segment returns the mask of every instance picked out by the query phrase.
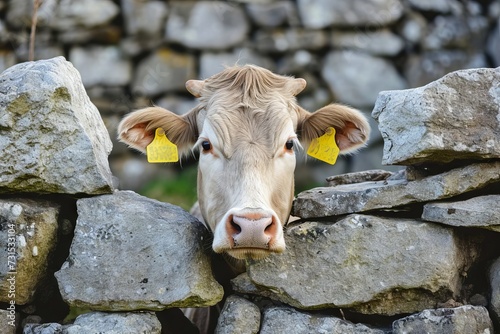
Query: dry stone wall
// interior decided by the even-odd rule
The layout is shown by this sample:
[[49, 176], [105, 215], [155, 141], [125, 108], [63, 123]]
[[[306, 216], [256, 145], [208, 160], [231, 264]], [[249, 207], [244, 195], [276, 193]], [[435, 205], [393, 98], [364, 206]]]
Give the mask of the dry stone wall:
[[[279, 73], [304, 77], [308, 83], [307, 89], [298, 96], [300, 104], [311, 111], [335, 101], [351, 104], [369, 114], [380, 90], [400, 90], [424, 85], [457, 69], [500, 66], [500, 3], [496, 0], [444, 0], [428, 1], [406, 0], [269, 0], [249, 1], [77, 0], [44, 0], [39, 10], [35, 51], [36, 60], [64, 56], [80, 71], [84, 85], [92, 101], [99, 110], [114, 141], [117, 123], [126, 112], [154, 103], [179, 113], [187, 112], [195, 103], [183, 85], [187, 79], [205, 78], [220, 71], [223, 65], [254, 63]], [[28, 59], [28, 42], [31, 23], [33, 0], [0, 0], [0, 71]], [[149, 164], [120, 145], [115, 145], [110, 158], [111, 170], [119, 177], [123, 188], [137, 191], [150, 179], [177, 171], [173, 167], [160, 167]], [[379, 131], [374, 131], [368, 149], [347, 159], [340, 158], [333, 170], [334, 174], [380, 168], [381, 137]], [[320, 182], [333, 171], [310, 162], [307, 166], [315, 172], [298, 174], [315, 176], [297, 183]]]
[[[405, 169], [395, 173], [377, 170], [330, 177], [328, 187], [314, 188], [296, 196], [292, 214], [301, 218], [285, 228], [286, 252], [248, 263], [246, 272], [229, 281], [212, 270], [219, 260], [210, 253], [210, 235], [200, 222], [180, 208], [141, 196], [131, 191], [116, 190], [105, 158], [109, 152], [109, 138], [95, 106], [88, 100], [78, 71], [61, 56], [51, 59], [15, 65], [0, 75], [0, 91], [7, 92], [0, 98], [0, 138], [9, 157], [17, 147], [16, 159], [2, 159], [0, 185], [0, 327], [3, 333], [195, 333], [199, 332], [178, 308], [207, 307], [223, 302], [222, 312], [214, 324], [216, 333], [302, 333], [317, 332], [340, 333], [413, 333], [425, 329], [429, 333], [491, 333], [500, 330], [500, 215], [500, 163], [492, 148], [500, 136], [500, 68], [456, 71], [424, 87], [409, 90], [380, 92], [373, 114], [383, 130], [385, 142], [383, 159], [390, 160], [396, 142], [414, 135], [415, 128], [406, 124], [407, 105], [395, 101], [417, 101], [423, 107], [413, 109], [413, 119], [441, 119], [453, 115], [453, 127], [440, 128], [432, 121], [422, 121], [420, 133], [423, 138], [452, 137], [457, 141], [424, 141], [417, 150], [408, 149], [404, 156]], [[481, 121], [486, 127], [481, 137], [466, 115]], [[57, 168], [47, 171], [49, 157]], [[476, 103], [468, 103], [467, 97], [476, 97]], [[69, 145], [63, 158], [56, 158]]]

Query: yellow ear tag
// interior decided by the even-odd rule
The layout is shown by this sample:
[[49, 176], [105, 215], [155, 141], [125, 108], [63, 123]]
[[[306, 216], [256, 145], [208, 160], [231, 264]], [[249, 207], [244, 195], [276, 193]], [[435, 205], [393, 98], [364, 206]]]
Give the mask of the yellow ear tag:
[[336, 131], [333, 127], [329, 127], [325, 134], [313, 140], [310, 145], [307, 152], [308, 155], [317, 159], [325, 162], [329, 164], [334, 165], [337, 159], [340, 150], [337, 145], [335, 139], [335, 135]]
[[157, 128], [155, 132], [155, 137], [152, 142], [148, 145], [146, 149], [148, 162], [152, 163], [177, 162], [179, 160], [177, 146], [171, 142], [166, 136], [164, 130], [161, 128]]

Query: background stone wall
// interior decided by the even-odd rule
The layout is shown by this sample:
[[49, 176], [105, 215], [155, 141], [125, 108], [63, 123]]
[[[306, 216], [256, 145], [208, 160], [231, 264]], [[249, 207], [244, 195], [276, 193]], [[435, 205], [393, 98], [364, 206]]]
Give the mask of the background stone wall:
[[[92, 101], [98, 108], [113, 139], [118, 121], [128, 111], [154, 103], [179, 113], [187, 112], [196, 102], [184, 89], [185, 80], [196, 78], [205, 78], [219, 71], [223, 65], [254, 63], [280, 73], [304, 77], [308, 83], [307, 89], [298, 97], [301, 104], [311, 111], [333, 101], [347, 103], [369, 113], [379, 91], [421, 86], [453, 70], [475, 67], [500, 66], [500, 2], [493, 0], [470, 1], [448, 0], [423, 1], [411, 0], [355, 1], [350, 0], [240, 1], [69, 0], [44, 0], [38, 15], [35, 59], [44, 59], [62, 55], [72, 62], [81, 74], [84, 85]], [[0, 5], [0, 70], [27, 59], [33, 0], [1, 0]], [[150, 165], [144, 157], [133, 153], [123, 145], [115, 143], [110, 159], [112, 172], [119, 177], [123, 188], [138, 190], [152, 180], [163, 186], [159, 179], [192, 179], [194, 159], [187, 159], [182, 166], [187, 176], [179, 176], [179, 165]], [[368, 149], [355, 156], [341, 158], [333, 168], [313, 161], [298, 166], [298, 186], [303, 189], [313, 184], [323, 183], [325, 176], [380, 167], [382, 140], [376, 124], [372, 122], [374, 130]], [[180, 199], [170, 197], [166, 199], [189, 207], [193, 196], [192, 192]], [[149, 195], [161, 198], [162, 194], [154, 188]]]

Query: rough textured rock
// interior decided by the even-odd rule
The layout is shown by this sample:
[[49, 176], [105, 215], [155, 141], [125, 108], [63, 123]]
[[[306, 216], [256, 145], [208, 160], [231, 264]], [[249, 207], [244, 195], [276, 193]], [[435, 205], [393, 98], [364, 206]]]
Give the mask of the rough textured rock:
[[[34, 294], [41, 279], [47, 275], [47, 262], [55, 247], [57, 240], [59, 205], [48, 201], [40, 200], [16, 199], [0, 199], [0, 255], [5, 260], [0, 263], [0, 301], [8, 303], [13, 300], [19, 305], [23, 305], [32, 301]], [[10, 293], [15, 294], [13, 298]]]
[[262, 327], [260, 333], [263, 334], [286, 333], [291, 334], [314, 333], [347, 334], [383, 334], [384, 331], [370, 328], [362, 324], [355, 324], [331, 316], [317, 315], [302, 313], [288, 307], [270, 307], [264, 311], [263, 316]]
[[221, 286], [212, 277], [209, 258], [204, 252], [210, 239], [209, 234], [201, 223], [179, 207], [149, 199], [128, 191], [118, 191], [113, 194], [77, 200], [78, 218], [75, 230], [75, 234], [68, 259], [59, 271], [55, 273], [63, 299], [72, 306], [91, 308], [95, 310], [127, 311], [140, 309], [159, 310], [169, 307], [192, 307], [212, 305], [221, 300], [223, 291]]
[[401, 17], [403, 13], [403, 6], [399, 0], [381, 0], [383, 1], [371, 0], [367, 1], [361, 0], [343, 0], [339, 1], [323, 0], [299, 0], [297, 4], [303, 25], [308, 28], [314, 29], [327, 27], [332, 25], [341, 26], [381, 26], [395, 21]]
[[427, 33], [422, 42], [423, 49], [435, 49], [458, 48], [466, 49], [468, 48], [479, 49], [484, 43], [488, 29], [488, 22], [487, 18], [480, 16], [461, 17], [455, 16], [437, 16], [429, 28]]
[[0, 150], [2, 154], [0, 165], [0, 192], [30, 192], [39, 193], [96, 194], [109, 193], [112, 189], [111, 174], [107, 159], [112, 147], [109, 136], [97, 109], [90, 101], [81, 82], [80, 75], [74, 67], [61, 56], [53, 59], [19, 64], [4, 71], [0, 76]]
[[255, 3], [250, 2], [246, 5], [247, 11], [253, 22], [258, 25], [264, 27], [277, 27], [287, 23], [292, 26], [296, 26], [300, 23], [296, 9], [293, 3], [285, 1], [276, 1], [278, 2], [262, 3], [257, 2]]
[[261, 313], [259, 308], [251, 302], [241, 297], [235, 295], [231, 295], [226, 300], [223, 308], [219, 317], [215, 333], [220, 334], [230, 334], [234, 333], [245, 334], [257, 334], [259, 331], [261, 320]]
[[150, 312], [107, 313], [101, 312], [92, 312], [78, 316], [75, 320], [73, 324], [67, 325], [61, 325], [57, 323], [35, 324], [27, 324], [24, 329], [24, 334], [87, 334], [91, 333], [120, 334], [161, 334], [161, 325], [154, 313]]
[[88, 28], [101, 26], [109, 22], [119, 14], [119, 7], [111, 0], [59, 0], [55, 8], [55, 15], [50, 21], [49, 25], [54, 28], [61, 31], [73, 29], [77, 27], [83, 27]]
[[[452, 229], [435, 224], [406, 219], [382, 218], [355, 214], [348, 216], [335, 223], [308, 222], [290, 227], [286, 230], [287, 251], [250, 264], [247, 272], [252, 284], [233, 285], [238, 292], [263, 294], [301, 309], [315, 309], [335, 307], [354, 309], [358, 312], [370, 314], [374, 313], [389, 315], [414, 312], [433, 307], [438, 302], [445, 301], [460, 292], [460, 275], [473, 251], [461, 247], [461, 242], [455, 235]], [[244, 291], [246, 285], [250, 291]]]
[[372, 181], [377, 181], [384, 180], [393, 175], [393, 173], [385, 170], [370, 170], [366, 171], [349, 173], [338, 175], [331, 176], [326, 179], [328, 186], [335, 186], [343, 184], [351, 184]]
[[195, 77], [195, 64], [194, 57], [190, 55], [177, 53], [169, 49], [164, 48], [160, 48], [140, 62], [137, 68], [132, 86], [132, 90], [137, 94], [149, 96], [154, 96], [163, 93], [174, 91], [186, 91], [185, 84], [186, 81]]
[[[400, 90], [406, 88], [406, 84], [404, 80], [389, 61], [356, 51], [332, 51], [325, 58], [322, 70], [322, 75], [332, 91], [340, 102], [346, 103], [358, 107], [371, 107], [378, 93], [382, 90]], [[379, 79], [383, 77], [383, 82]]]
[[490, 195], [488, 196], [481, 196], [462, 201], [441, 203], [429, 203], [425, 205], [423, 210], [422, 219], [429, 221], [441, 223], [453, 226], [478, 227], [489, 229], [500, 232], [500, 195]]
[[[6, 310], [0, 309], [0, 332], [3, 334], [15, 334], [16, 332], [17, 321], [15, 321], [17, 319], [19, 319], [19, 315], [15, 315], [15, 311], [13, 311], [13, 314]], [[9, 324], [9, 322], [14, 320], [14, 323]], [[11, 325], [14, 324], [14, 326]]]
[[360, 50], [374, 55], [387, 56], [395, 56], [403, 50], [404, 46], [404, 42], [402, 38], [392, 32], [388, 29], [383, 29], [373, 32], [354, 32], [334, 31], [331, 35], [331, 44], [337, 48], [343, 48]]
[[491, 289], [490, 308], [493, 317], [496, 321], [497, 325], [500, 325], [500, 257], [491, 265], [489, 272], [489, 280]]
[[81, 74], [83, 84], [88, 88], [98, 85], [107, 86], [124, 86], [130, 82], [132, 74], [132, 63], [123, 53], [120, 49], [114, 46], [88, 46], [84, 47], [76, 47], [71, 49], [69, 57], [74, 66], [78, 69]]
[[243, 11], [238, 7], [222, 2], [205, 1], [193, 2], [184, 2], [178, 1], [171, 4], [170, 11], [166, 26], [166, 37], [169, 41], [176, 42], [188, 47], [197, 49], [201, 48], [214, 49], [226, 49], [241, 43], [247, 36], [249, 29], [249, 25], [246, 17]]
[[[500, 158], [500, 129], [497, 125], [500, 118], [500, 68], [492, 69], [482, 69], [457, 71], [423, 87], [401, 91], [388, 91], [380, 93], [372, 115], [379, 123], [379, 128], [384, 139], [383, 164], [445, 163], [458, 159], [477, 159]], [[457, 131], [457, 129], [467, 129], [467, 131]]]
[[404, 179], [398, 179], [341, 185], [333, 187], [320, 187], [305, 191], [299, 194], [293, 204], [292, 215], [304, 218], [322, 217], [339, 215], [349, 213], [366, 211], [376, 209], [391, 208], [411, 203], [431, 201], [453, 197], [473, 190], [480, 189], [489, 184], [500, 182], [500, 161], [490, 163], [480, 163], [458, 168], [439, 174], [426, 177], [412, 181], [408, 181]]
[[461, 334], [465, 333], [472, 334], [482, 334], [493, 333], [493, 326], [486, 307], [466, 305], [461, 307], [453, 308], [429, 309], [413, 315], [397, 320], [393, 324], [393, 334], [420, 333], [432, 333], [455, 334]]

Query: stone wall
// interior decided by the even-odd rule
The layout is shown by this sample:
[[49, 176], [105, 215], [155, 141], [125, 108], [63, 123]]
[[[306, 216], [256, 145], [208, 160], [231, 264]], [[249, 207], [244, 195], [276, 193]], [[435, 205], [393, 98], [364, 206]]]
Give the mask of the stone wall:
[[[494, 0], [469, 1], [449, 0], [424, 1], [412, 0], [355, 1], [306, 0], [220, 1], [72, 0], [44, 0], [39, 10], [35, 55], [38, 60], [64, 55], [80, 71], [84, 85], [91, 99], [101, 113], [114, 141], [116, 124], [124, 114], [137, 107], [144, 107], [153, 102], [179, 113], [189, 110], [195, 102], [184, 88], [185, 80], [196, 78], [205, 78], [219, 71], [224, 64], [252, 62], [280, 73], [304, 77], [308, 83], [307, 89], [299, 95], [299, 101], [306, 109], [314, 110], [334, 100], [352, 105], [370, 113], [379, 91], [417, 87], [439, 78], [453, 70], [476, 67], [500, 66], [500, 3]], [[0, 5], [0, 70], [27, 59], [33, 0], [1, 0]], [[148, 164], [143, 157], [133, 154], [122, 145], [115, 145], [110, 160], [112, 172], [119, 177], [125, 189], [137, 190], [152, 178], [170, 176], [177, 170], [175, 166], [160, 166]], [[322, 182], [327, 175], [380, 168], [382, 141], [379, 131], [374, 131], [368, 149], [355, 156], [340, 159], [333, 169], [311, 162], [306, 165], [314, 171], [296, 173], [310, 176], [307, 180], [297, 180], [300, 185], [307, 181]], [[186, 160], [184, 167], [196, 162]]]
[[216, 323], [215, 333], [415, 333], [424, 329], [428, 333], [491, 333], [500, 330], [500, 153], [500, 67], [458, 71], [417, 89], [380, 92], [373, 114], [384, 136], [383, 161], [406, 166], [398, 173], [376, 170], [330, 177], [328, 186], [302, 192], [294, 201], [292, 215], [302, 218], [288, 226], [285, 232], [287, 251], [259, 261], [250, 261], [246, 272], [232, 279], [216, 274], [220, 259], [210, 252], [211, 237], [202, 223], [177, 206], [146, 198], [131, 191], [115, 190], [106, 158], [111, 151], [110, 138], [97, 110], [86, 95], [79, 72], [62, 57], [15, 65], [0, 74], [0, 151], [4, 153], [0, 168], [0, 327], [2, 333], [195, 333], [199, 332], [178, 308], [210, 306], [225, 301]]

